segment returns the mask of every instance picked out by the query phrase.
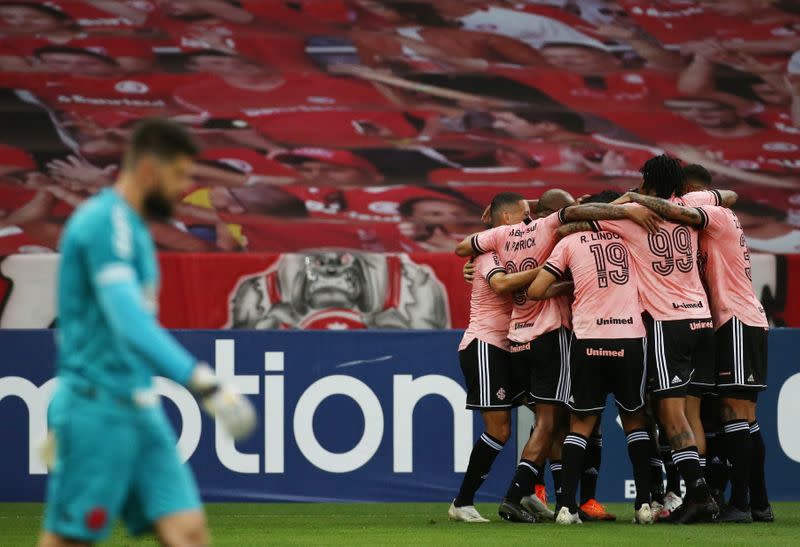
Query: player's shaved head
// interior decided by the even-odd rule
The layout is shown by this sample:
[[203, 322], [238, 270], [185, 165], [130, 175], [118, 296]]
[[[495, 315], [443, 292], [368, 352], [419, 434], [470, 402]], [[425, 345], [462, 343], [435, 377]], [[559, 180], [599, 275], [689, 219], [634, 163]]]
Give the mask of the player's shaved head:
[[490, 208], [492, 223], [494, 227], [509, 224], [515, 224], [521, 222], [525, 217], [529, 216], [530, 211], [526, 200], [522, 195], [514, 192], [501, 192], [493, 197]]
[[567, 191], [560, 189], [551, 189], [544, 192], [539, 199], [536, 208], [536, 213], [538, 217], [543, 217], [553, 213], [561, 209], [575, 204], [576, 202], [572, 195]]

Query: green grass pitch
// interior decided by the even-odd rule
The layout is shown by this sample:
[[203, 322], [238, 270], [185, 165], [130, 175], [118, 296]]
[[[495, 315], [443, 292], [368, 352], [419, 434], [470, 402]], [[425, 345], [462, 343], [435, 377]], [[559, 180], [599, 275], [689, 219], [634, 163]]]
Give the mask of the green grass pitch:
[[[719, 545], [800, 545], [800, 503], [779, 503], [773, 505], [777, 520], [773, 524], [731, 525], [696, 525], [688, 526], [658, 525], [641, 527], [631, 524], [632, 504], [609, 504], [620, 520], [615, 523], [586, 523], [580, 526], [562, 527], [550, 522], [531, 525], [511, 524], [500, 521], [494, 504], [478, 504], [479, 511], [493, 520], [488, 524], [472, 525], [449, 522], [446, 515], [448, 504], [415, 503], [375, 504], [207, 504], [207, 511], [215, 545], [243, 547], [269, 545], [517, 545], [537, 543], [552, 545], [666, 545], [670, 544]], [[40, 525], [42, 504], [0, 504], [0, 547], [34, 546]], [[119, 527], [108, 544], [116, 546], [140, 546], [157, 544], [153, 538], [131, 539]]]

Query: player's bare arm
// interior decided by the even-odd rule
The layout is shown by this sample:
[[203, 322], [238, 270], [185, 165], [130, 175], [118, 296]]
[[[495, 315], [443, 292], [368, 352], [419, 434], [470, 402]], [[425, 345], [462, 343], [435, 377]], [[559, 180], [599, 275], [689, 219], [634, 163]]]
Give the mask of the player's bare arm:
[[463, 278], [466, 283], [472, 284], [474, 277], [475, 271], [475, 267], [474, 263], [472, 259], [469, 259], [464, 265], [462, 271]]
[[704, 215], [699, 209], [687, 207], [669, 201], [661, 198], [635, 193], [625, 194], [631, 201], [642, 205], [654, 212], [669, 220], [695, 227], [702, 227], [705, 223], [705, 219]]
[[490, 285], [496, 294], [504, 294], [512, 292], [527, 286], [536, 278], [542, 267], [520, 272], [510, 273], [498, 273], [492, 276], [489, 280]]
[[571, 206], [562, 210], [560, 214], [562, 222], [586, 221], [609, 220], [619, 220], [626, 219], [634, 221], [651, 233], [657, 232], [659, 228], [659, 224], [662, 220], [659, 215], [646, 209], [636, 208], [604, 203], [590, 203], [579, 205]]
[[572, 293], [574, 289], [574, 283], [571, 281], [559, 281], [549, 286], [542, 297], [534, 299], [529, 297], [532, 300], [545, 300], [556, 297], [568, 295]]
[[464, 257], [470, 257], [477, 256], [487, 251], [479, 249], [473, 244], [474, 239], [480, 234], [485, 232], [477, 232], [467, 236], [456, 246], [455, 253], [457, 256]]
[[583, 221], [579, 222], [571, 222], [562, 226], [558, 228], [557, 233], [559, 239], [562, 239], [570, 234], [587, 231], [593, 231], [592, 225], [587, 221]]
[[738, 198], [738, 194], [736, 192], [729, 190], [720, 190], [718, 189], [714, 191], [720, 196], [721, 201], [720, 205], [724, 207], [729, 208], [733, 206], [736, 202]]
[[476, 234], [471, 234], [463, 239], [456, 247], [455, 251], [454, 251], [457, 256], [464, 257], [471, 257], [477, 254], [475, 252], [472, 245], [472, 239]]
[[529, 287], [527, 293], [529, 299], [536, 300], [543, 300], [547, 298], [546, 294], [555, 283], [557, 279], [554, 275], [546, 270], [542, 270]]

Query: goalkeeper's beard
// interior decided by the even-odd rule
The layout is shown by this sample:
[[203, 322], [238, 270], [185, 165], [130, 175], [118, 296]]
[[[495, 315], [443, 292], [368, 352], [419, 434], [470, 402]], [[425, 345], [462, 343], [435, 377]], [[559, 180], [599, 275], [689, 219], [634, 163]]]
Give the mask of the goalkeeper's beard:
[[143, 208], [145, 217], [149, 220], [159, 222], [163, 222], [169, 220], [172, 216], [174, 208], [173, 202], [165, 196], [161, 189], [156, 189], [146, 195], [143, 202]]

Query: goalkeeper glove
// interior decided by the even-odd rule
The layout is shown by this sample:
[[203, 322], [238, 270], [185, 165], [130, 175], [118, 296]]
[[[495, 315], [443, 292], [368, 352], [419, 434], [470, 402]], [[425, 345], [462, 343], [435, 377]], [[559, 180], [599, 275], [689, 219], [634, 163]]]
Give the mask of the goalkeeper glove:
[[189, 383], [189, 387], [197, 396], [206, 412], [220, 421], [223, 427], [233, 439], [240, 439], [249, 435], [256, 426], [256, 415], [254, 407], [248, 399], [218, 380], [214, 372], [207, 363], [201, 362], [196, 365]]

